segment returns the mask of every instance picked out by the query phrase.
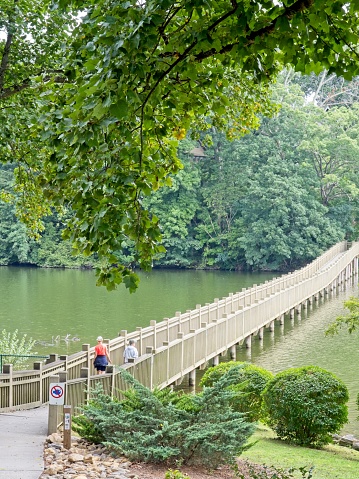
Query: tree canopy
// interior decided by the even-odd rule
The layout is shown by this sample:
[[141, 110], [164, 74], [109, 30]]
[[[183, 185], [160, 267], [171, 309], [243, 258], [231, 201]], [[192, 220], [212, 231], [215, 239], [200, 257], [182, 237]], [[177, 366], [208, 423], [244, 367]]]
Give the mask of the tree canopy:
[[0, 28], [5, 34], [0, 43], [0, 108], [2, 137], [7, 139], [0, 149], [1, 160], [17, 162], [18, 202], [25, 221], [35, 230], [39, 227], [38, 217], [45, 212], [48, 204], [70, 212], [65, 233], [79, 252], [98, 255], [101, 265], [98, 282], [112, 288], [122, 281], [133, 291], [138, 281], [131, 268], [119, 264], [118, 254], [130, 240], [134, 245], [133, 261], [150, 269], [154, 255], [161, 251], [158, 219], [144, 208], [144, 196], [170, 182], [169, 175], [178, 172], [182, 166], [176, 154], [178, 145], [190, 128], [194, 132], [211, 127], [226, 129], [230, 137], [240, 136], [259, 124], [258, 115], [273, 112], [267, 92], [268, 85], [285, 65], [292, 65], [294, 70], [305, 73], [326, 71], [328, 75], [335, 73], [349, 79], [358, 74], [358, 2], [311, 0], [273, 2], [194, 0], [171, 1], [65, 0], [52, 1], [46, 0], [0, 0]]

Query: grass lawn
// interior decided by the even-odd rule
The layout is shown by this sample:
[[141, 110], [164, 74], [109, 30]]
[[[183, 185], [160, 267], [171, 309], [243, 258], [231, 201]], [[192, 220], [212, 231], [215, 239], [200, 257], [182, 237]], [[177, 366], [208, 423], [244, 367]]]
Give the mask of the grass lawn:
[[[308, 470], [311, 466], [314, 466], [313, 479], [359, 479], [359, 452], [348, 448], [335, 445], [330, 445], [326, 446], [321, 449], [313, 449], [290, 445], [275, 438], [275, 434], [270, 430], [264, 427], [260, 426], [257, 431], [251, 438], [251, 442], [258, 440], [255, 445], [241, 455], [240, 459], [246, 459], [252, 462], [280, 468], [287, 469], [292, 466], [296, 468], [305, 466]], [[298, 477], [302, 477], [299, 473]]]

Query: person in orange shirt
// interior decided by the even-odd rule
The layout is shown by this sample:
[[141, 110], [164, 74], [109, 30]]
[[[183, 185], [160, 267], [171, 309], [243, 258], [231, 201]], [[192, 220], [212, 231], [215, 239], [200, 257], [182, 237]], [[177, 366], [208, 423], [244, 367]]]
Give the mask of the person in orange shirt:
[[97, 371], [97, 374], [104, 374], [106, 369], [106, 367], [111, 361], [108, 350], [106, 345], [103, 344], [103, 340], [102, 336], [98, 336], [97, 339], [97, 344], [95, 347], [95, 353], [94, 366]]

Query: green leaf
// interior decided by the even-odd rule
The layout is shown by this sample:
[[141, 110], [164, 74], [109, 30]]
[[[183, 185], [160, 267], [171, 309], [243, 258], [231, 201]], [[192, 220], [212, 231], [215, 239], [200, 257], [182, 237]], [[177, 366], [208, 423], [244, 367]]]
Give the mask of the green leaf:
[[124, 100], [120, 100], [115, 104], [111, 105], [111, 106], [109, 110], [112, 116], [117, 117], [115, 118], [121, 119], [126, 118], [128, 114], [128, 105], [126, 101]]

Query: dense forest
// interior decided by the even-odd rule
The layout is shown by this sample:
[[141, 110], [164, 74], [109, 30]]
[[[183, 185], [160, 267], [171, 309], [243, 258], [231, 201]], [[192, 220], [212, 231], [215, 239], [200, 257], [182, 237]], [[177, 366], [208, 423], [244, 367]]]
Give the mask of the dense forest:
[[114, 290], [121, 283], [134, 292], [140, 280], [133, 267], [149, 270], [152, 266], [171, 267], [288, 270], [308, 261], [341, 238], [355, 238], [356, 196], [357, 98], [359, 18], [357, 1], [290, 0], [261, 2], [204, 0], [126, 0], [0, 0], [0, 100], [1, 226], [0, 263], [51, 266], [96, 266], [97, 284]]
[[[321, 75], [302, 76], [291, 69], [285, 69], [272, 88], [272, 117], [261, 118], [261, 125], [239, 138], [231, 138], [231, 128], [225, 134], [213, 126], [202, 132], [196, 132], [180, 142], [179, 156], [184, 168], [172, 178], [172, 185], [162, 188], [143, 198], [143, 204], [151, 213], [159, 218], [165, 252], [158, 254], [154, 261], [154, 267], [245, 269], [287, 271], [301, 266], [338, 241], [357, 239], [357, 228], [359, 181], [359, 80], [348, 82], [324, 71]], [[71, 216], [71, 211], [67, 209], [47, 215], [44, 220], [45, 229], [37, 239], [29, 236], [25, 226], [16, 216], [15, 206], [11, 202], [0, 201], [0, 265], [29, 264], [46, 267], [89, 267], [97, 265], [96, 257], [74, 254], [70, 242], [61, 238], [65, 223]], [[0, 164], [0, 189], [11, 196], [24, 194], [13, 188], [16, 163]], [[129, 240], [116, 255], [123, 264], [136, 266], [133, 245]]]

